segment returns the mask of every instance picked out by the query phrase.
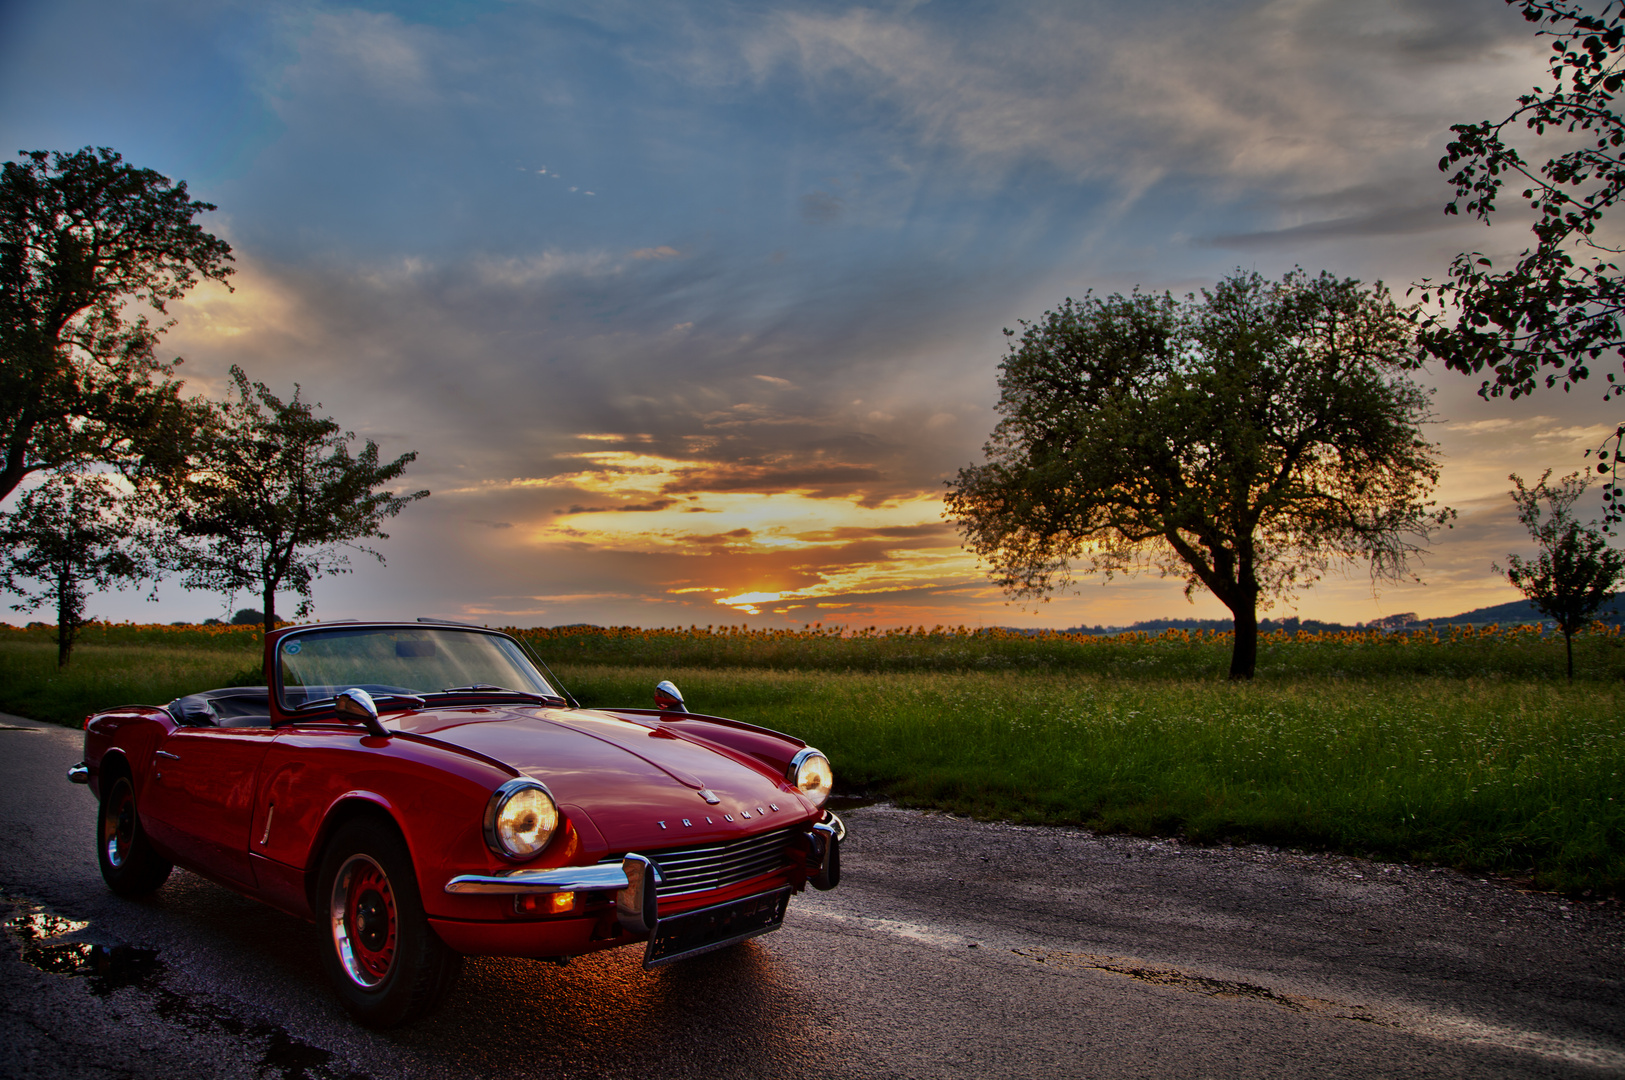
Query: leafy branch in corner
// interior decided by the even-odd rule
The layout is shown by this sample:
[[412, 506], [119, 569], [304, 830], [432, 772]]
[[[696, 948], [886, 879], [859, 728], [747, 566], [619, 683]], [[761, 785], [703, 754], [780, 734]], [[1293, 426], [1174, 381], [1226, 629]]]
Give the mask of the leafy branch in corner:
[[[1568, 389], [1592, 376], [1594, 364], [1625, 359], [1625, 287], [1618, 260], [1622, 250], [1603, 229], [1604, 218], [1625, 193], [1625, 126], [1616, 104], [1625, 81], [1625, 11], [1613, 0], [1595, 14], [1565, 0], [1508, 0], [1551, 41], [1550, 86], [1538, 86], [1518, 98], [1517, 108], [1501, 120], [1457, 125], [1439, 165], [1456, 189], [1446, 213], [1470, 215], [1488, 224], [1509, 181], [1536, 214], [1533, 246], [1524, 250], [1511, 267], [1497, 268], [1493, 259], [1477, 250], [1456, 256], [1444, 281], [1420, 283], [1425, 311], [1418, 311], [1420, 355], [1440, 358], [1449, 369], [1485, 376], [1479, 391], [1485, 398], [1526, 396], [1540, 386]], [[1596, 450], [1604, 484], [1605, 524], [1625, 520], [1625, 492], [1618, 470], [1625, 432], [1623, 423]], [[1545, 159], [1529, 157], [1510, 141], [1521, 129], [1572, 147]], [[1625, 396], [1625, 378], [1607, 369], [1604, 401]]]

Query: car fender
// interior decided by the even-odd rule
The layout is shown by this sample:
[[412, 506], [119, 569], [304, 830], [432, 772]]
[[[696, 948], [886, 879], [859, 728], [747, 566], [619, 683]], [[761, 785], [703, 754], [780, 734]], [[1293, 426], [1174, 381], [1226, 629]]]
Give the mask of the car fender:
[[334, 734], [293, 731], [281, 736], [268, 752], [262, 770], [250, 840], [252, 853], [312, 876], [319, 872], [324, 849], [336, 828], [356, 812], [370, 809], [387, 817], [403, 837], [420, 880], [439, 873], [455, 852], [479, 840], [482, 817], [490, 792], [513, 774], [443, 749], [369, 737], [334, 738]]
[[90, 774], [88, 788], [99, 801], [103, 794], [102, 774], [107, 767], [109, 755], [119, 759], [134, 788], [138, 810], [143, 807], [143, 799], [155, 752], [169, 732], [178, 725], [166, 710], [154, 707], [128, 706], [100, 712], [87, 719], [84, 730], [84, 759]]

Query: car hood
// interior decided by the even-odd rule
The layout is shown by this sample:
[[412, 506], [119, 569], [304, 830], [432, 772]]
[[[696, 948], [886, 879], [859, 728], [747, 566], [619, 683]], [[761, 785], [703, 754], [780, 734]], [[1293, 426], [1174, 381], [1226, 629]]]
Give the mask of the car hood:
[[612, 851], [719, 841], [763, 832], [764, 822], [789, 826], [818, 815], [799, 795], [754, 767], [665, 731], [592, 710], [563, 710], [534, 707], [429, 710], [401, 717], [400, 728], [416, 736], [455, 745], [501, 762], [546, 784], [566, 813], [578, 818], [583, 810]]

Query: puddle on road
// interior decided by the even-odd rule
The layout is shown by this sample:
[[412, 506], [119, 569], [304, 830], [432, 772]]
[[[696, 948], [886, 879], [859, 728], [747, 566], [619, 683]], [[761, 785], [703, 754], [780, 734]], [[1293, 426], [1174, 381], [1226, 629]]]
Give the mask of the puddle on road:
[[5, 930], [32, 940], [59, 936], [80, 931], [88, 927], [89, 923], [42, 911], [36, 910], [28, 913], [16, 915], [6, 921]]
[[158, 950], [124, 944], [52, 940], [89, 930], [89, 922], [72, 919], [0, 892], [0, 905], [15, 905], [13, 914], [0, 925], [18, 946], [22, 961], [43, 972], [70, 977], [84, 977], [91, 992], [101, 998], [125, 988], [137, 988], [150, 1000], [158, 1017], [206, 1037], [224, 1035], [237, 1039], [264, 1040], [265, 1047], [257, 1074], [287, 1080], [372, 1080], [363, 1073], [341, 1073], [329, 1067], [334, 1054], [297, 1038], [275, 1025], [247, 1022], [214, 1002], [193, 1000], [162, 984], [166, 966], [158, 959]]
[[156, 951], [127, 945], [86, 942], [57, 942], [49, 940], [85, 930], [90, 924], [39, 909], [16, 914], [4, 922], [5, 931], [18, 940], [22, 961], [37, 969], [52, 974], [86, 977], [92, 993], [101, 998], [129, 986], [148, 988], [164, 970]]
[[104, 997], [117, 990], [132, 986], [149, 988], [151, 981], [162, 972], [163, 966], [157, 959], [157, 951], [121, 945], [108, 946], [85, 943], [64, 943], [52, 945], [25, 946], [22, 953], [24, 961], [40, 970], [56, 974], [87, 976], [92, 993]]

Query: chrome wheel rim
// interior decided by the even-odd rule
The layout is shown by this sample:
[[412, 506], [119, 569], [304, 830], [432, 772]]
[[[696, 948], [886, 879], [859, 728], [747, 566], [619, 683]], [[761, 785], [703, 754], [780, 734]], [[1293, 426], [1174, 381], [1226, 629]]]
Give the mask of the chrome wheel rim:
[[398, 914], [392, 888], [387, 875], [379, 864], [367, 854], [356, 854], [346, 860], [335, 877], [329, 907], [331, 931], [336, 952], [346, 975], [357, 985], [366, 988], [375, 987], [388, 977], [398, 945]]
[[115, 868], [121, 868], [128, 857], [133, 841], [135, 820], [133, 794], [127, 781], [120, 781], [115, 787], [103, 811], [102, 830], [105, 853], [108, 864]]

